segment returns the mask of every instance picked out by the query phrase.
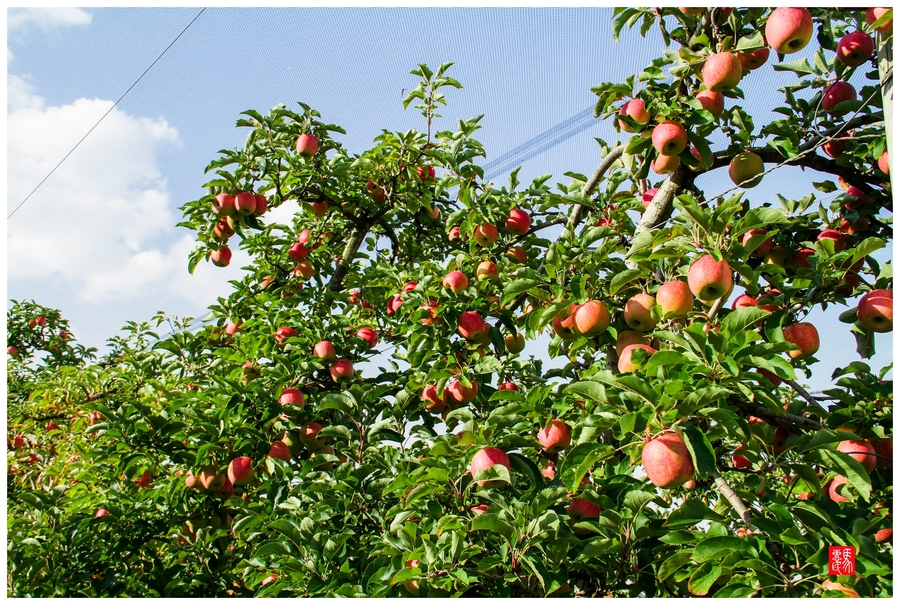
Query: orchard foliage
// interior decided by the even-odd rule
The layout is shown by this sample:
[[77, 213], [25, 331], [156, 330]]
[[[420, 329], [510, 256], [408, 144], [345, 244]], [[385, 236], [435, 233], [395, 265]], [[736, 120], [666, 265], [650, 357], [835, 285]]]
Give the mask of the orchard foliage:
[[[309, 106], [245, 112], [237, 124], [249, 133], [244, 148], [222, 151], [208, 167], [207, 195], [182, 207], [199, 244], [188, 263], [230, 263], [229, 246], [246, 250], [252, 261], [198, 332], [187, 329], [192, 322], [163, 316], [130, 325], [102, 358], [59, 335], [67, 326], [55, 311], [17, 302], [8, 314], [9, 358], [8, 592], [12, 596], [705, 596], [841, 596], [837, 584], [862, 596], [891, 596], [892, 383], [862, 361], [834, 370], [835, 387], [813, 397], [801, 385], [815, 354], [794, 358], [784, 328], [803, 321], [813, 306], [841, 306], [862, 358], [871, 356], [875, 338], [857, 321], [855, 300], [869, 290], [892, 290], [892, 266], [870, 256], [892, 242], [890, 179], [878, 164], [887, 144], [877, 56], [849, 69], [833, 54], [843, 34], [880, 27], [892, 12], [867, 25], [865, 10], [812, 9], [814, 60], [772, 55], [745, 79], [770, 69], [794, 71], [799, 79], [768, 99], [745, 99], [739, 85], [725, 91], [726, 110], [717, 117], [698, 101], [704, 62], [712, 53], [761, 51], [769, 9], [706, 9], [695, 15], [673, 9], [616, 10], [615, 33], [632, 26], [661, 28], [670, 50], [627, 82], [598, 84], [596, 114], [633, 129], [617, 143], [600, 142], [598, 171], [552, 184], [550, 175], [498, 185], [484, 181], [478, 117], [445, 131], [438, 112], [459, 85], [444, 66], [413, 70], [420, 83], [403, 102], [423, 113], [424, 131], [383, 132], [368, 151], [352, 155], [333, 136], [344, 132]], [[666, 282], [687, 280], [694, 260], [726, 261], [738, 291], [667, 314], [653, 297]], [[724, 169], [739, 153], [756, 153], [771, 171], [816, 170], [823, 176], [812, 191], [791, 190], [767, 200], [732, 185]], [[641, 466], [645, 443], [661, 433], [687, 453], [665, 490], [651, 483]], [[665, 120], [683, 125], [689, 143], [668, 176], [653, 176], [653, 128]], [[619, 372], [627, 303], [636, 294], [650, 295], [644, 348], [629, 351], [636, 370]], [[856, 76], [858, 95], [832, 112], [821, 110], [823, 89]], [[856, 547], [856, 575], [828, 576], [829, 545]], [[567, 360], [562, 369], [545, 370], [519, 338]], [[576, 313], [587, 301], [600, 318], [607, 310], [612, 323], [591, 327]], [[649, 122], [618, 114], [630, 98], [643, 100]], [[780, 118], [760, 124], [750, 106], [775, 110]], [[706, 172], [716, 176], [709, 191], [698, 190], [694, 180]], [[230, 462], [242, 456], [253, 461], [250, 478]], [[272, 210], [291, 207], [289, 222], [269, 221]], [[835, 158], [822, 154], [826, 142], [844, 147]], [[892, 42], [891, 35], [876, 35], [876, 53]], [[725, 304], [744, 292], [746, 307]]]

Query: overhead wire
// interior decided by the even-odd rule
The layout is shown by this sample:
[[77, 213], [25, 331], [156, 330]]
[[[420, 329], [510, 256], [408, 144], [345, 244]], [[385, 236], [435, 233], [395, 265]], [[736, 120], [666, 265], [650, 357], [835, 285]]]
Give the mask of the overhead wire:
[[7, 217], [8, 220], [17, 212], [66, 160], [127, 95], [168, 51], [206, 10], [204, 6], [200, 11], [149, 66], [119, 98], [60, 161], [17, 206]]

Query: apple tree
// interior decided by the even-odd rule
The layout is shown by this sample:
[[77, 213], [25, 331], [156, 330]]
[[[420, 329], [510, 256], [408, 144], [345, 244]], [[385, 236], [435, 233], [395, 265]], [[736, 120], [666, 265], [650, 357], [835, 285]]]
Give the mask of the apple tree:
[[[422, 131], [383, 132], [368, 151], [353, 155], [337, 140], [342, 129], [305, 104], [242, 113], [247, 143], [210, 161], [204, 197], [184, 204], [184, 226], [196, 232], [198, 245], [187, 263], [230, 264], [234, 247], [250, 253], [242, 278], [210, 308], [213, 319], [194, 331], [191, 319], [164, 316], [129, 324], [104, 356], [76, 346], [58, 312], [19, 302], [8, 312], [8, 571], [10, 596], [715, 596], [720, 597], [891, 596], [892, 382], [869, 364], [877, 334], [892, 331], [892, 266], [871, 256], [892, 243], [892, 198], [888, 159], [892, 61], [891, 9], [616, 9], [613, 31], [659, 29], [669, 49], [627, 82], [597, 84], [596, 116], [615, 122], [619, 141], [598, 141], [599, 165], [590, 175], [566, 172], [567, 183], [551, 183], [551, 175], [497, 185], [484, 179], [478, 117], [446, 130], [438, 112], [461, 84], [449, 75], [450, 64], [414, 69], [418, 84], [402, 103], [423, 115]], [[834, 388], [813, 396], [802, 384], [831, 335], [805, 319], [814, 307], [841, 307], [842, 328], [856, 335], [861, 360], [833, 371]], [[775, 170], [821, 173], [811, 190], [792, 189], [764, 202], [747, 194]], [[766, 70], [794, 72], [799, 80], [764, 99], [745, 99], [739, 83]], [[852, 547], [856, 569], [830, 573], [829, 546]], [[550, 369], [533, 355], [539, 346], [558, 362]], [[812, 59], [795, 57], [809, 45]]]

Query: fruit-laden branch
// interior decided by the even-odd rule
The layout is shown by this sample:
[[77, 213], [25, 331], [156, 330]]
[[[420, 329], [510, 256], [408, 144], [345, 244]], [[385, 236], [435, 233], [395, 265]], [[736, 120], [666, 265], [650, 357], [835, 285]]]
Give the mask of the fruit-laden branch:
[[[783, 157], [777, 150], [771, 147], [756, 147], [746, 150], [754, 153], [762, 159], [764, 163], [784, 164], [810, 168], [815, 170], [840, 176], [855, 185], [868, 194], [873, 192], [875, 186], [880, 185], [881, 181], [877, 177], [857, 171], [851, 166], [839, 165], [834, 161], [815, 154], [814, 149], [834, 137], [847, 133], [854, 129], [884, 121], [882, 114], [867, 114], [857, 116], [846, 122], [821, 133], [802, 144], [798, 149], [798, 156], [788, 160]], [[724, 151], [714, 153], [712, 166], [707, 170], [713, 170], [727, 166], [733, 156]]]
[[758, 529], [750, 522], [751, 514], [748, 508], [719, 473], [715, 470], [712, 474], [716, 486], [719, 491], [732, 506], [739, 515], [747, 527], [754, 531]]
[[669, 218], [673, 209], [673, 199], [680, 189], [690, 187], [696, 175], [683, 164], [679, 164], [678, 168], [665, 180], [642, 215], [641, 220], [635, 231], [635, 236], [642, 232], [662, 226]]
[[764, 407], [753, 404], [734, 398], [729, 398], [728, 403], [734, 406], [749, 416], [755, 416], [776, 423], [779, 427], [787, 429], [800, 428], [811, 430], [819, 430], [823, 427], [819, 422], [812, 419], [784, 412], [775, 412]]
[[[600, 163], [592, 175], [586, 182], [581, 192], [582, 196], [590, 196], [599, 183], [603, 175], [624, 152], [626, 147], [624, 144], [613, 147]], [[584, 210], [584, 204], [576, 204], [571, 210], [567, 225], [563, 233], [564, 238], [567, 231], [570, 236], [573, 235], [579, 221]]]

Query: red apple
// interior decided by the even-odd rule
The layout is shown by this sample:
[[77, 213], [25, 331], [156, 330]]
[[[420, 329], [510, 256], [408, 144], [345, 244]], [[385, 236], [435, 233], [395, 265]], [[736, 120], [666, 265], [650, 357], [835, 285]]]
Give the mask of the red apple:
[[228, 320], [226, 322], [224, 328], [225, 335], [232, 336], [241, 331], [242, 321], [238, 320], [236, 321]]
[[662, 175], [674, 173], [680, 164], [680, 158], [677, 156], [669, 156], [659, 155], [656, 159], [651, 162], [651, 168], [657, 175]]
[[218, 250], [213, 250], [210, 254], [210, 258], [213, 264], [218, 267], [224, 267], [228, 266], [232, 257], [232, 252], [228, 246], [221, 246]]
[[253, 214], [256, 210], [256, 196], [251, 192], [240, 192], [235, 197], [235, 209], [237, 213], [245, 216]]
[[518, 236], [524, 235], [530, 228], [530, 215], [525, 211], [518, 209], [512, 209], [508, 217], [505, 222], [506, 229], [511, 233]]
[[288, 256], [292, 261], [297, 262], [303, 261], [307, 256], [308, 252], [306, 246], [298, 242], [293, 244], [288, 251]]
[[495, 243], [498, 237], [498, 230], [491, 224], [486, 222], [486, 224], [478, 226], [475, 230], [474, 238], [477, 244], [483, 247], [490, 247]]
[[[469, 467], [469, 471], [474, 479], [478, 472], [489, 468], [494, 465], [499, 464], [508, 469], [511, 467], [509, 459], [505, 452], [497, 448], [489, 447], [485, 447], [474, 455]], [[503, 486], [505, 482], [498, 480], [482, 480], [476, 482], [480, 487], [493, 488], [498, 488]]]
[[464, 386], [459, 379], [455, 378], [446, 384], [445, 391], [445, 396], [449, 402], [454, 402], [461, 405], [469, 403], [474, 400], [478, 393], [477, 385], [473, 382], [471, 387]]
[[[873, 7], [866, 10], [866, 18], [867, 24], [872, 25], [886, 13], [891, 8], [885, 7]], [[887, 35], [891, 34], [893, 30], [892, 19], [882, 25], [876, 28], [875, 31], [882, 34]]]
[[611, 319], [610, 314], [606, 306], [603, 302], [595, 300], [589, 300], [577, 308], [573, 314], [573, 328], [575, 333], [587, 337], [593, 337], [603, 333], [608, 329]]
[[892, 332], [892, 290], [879, 289], [868, 292], [860, 299], [857, 308], [857, 318], [861, 326], [869, 331], [883, 333]]
[[721, 92], [735, 88], [741, 80], [743, 69], [741, 63], [737, 57], [730, 52], [719, 52], [707, 58], [701, 73], [701, 79], [706, 89], [716, 92]]
[[567, 509], [569, 516], [573, 521], [579, 521], [585, 519], [595, 519], [599, 518], [601, 511], [600, 507], [594, 503], [582, 498], [574, 498]]
[[686, 147], [688, 140], [686, 132], [682, 125], [673, 121], [666, 121], [655, 126], [652, 132], [651, 138], [653, 146], [660, 155], [675, 156], [681, 153]]
[[558, 452], [571, 446], [571, 428], [564, 422], [557, 419], [551, 419], [544, 428], [539, 431], [537, 437], [540, 444], [545, 452], [552, 453]]
[[752, 71], [762, 66], [768, 59], [771, 50], [767, 47], [763, 48], [753, 52], [748, 52], [738, 53], [737, 57], [744, 71]]
[[389, 315], [394, 315], [398, 309], [402, 306], [402, 298], [400, 294], [396, 294], [389, 299], [386, 306], [386, 313]]
[[867, 472], [871, 472], [875, 469], [877, 458], [875, 449], [865, 440], [846, 440], [838, 443], [837, 447], [837, 451], [847, 454], [862, 465]]
[[313, 134], [305, 133], [299, 136], [296, 142], [296, 149], [297, 153], [305, 157], [312, 157], [317, 152], [318, 146], [318, 140]]
[[287, 444], [281, 441], [276, 441], [271, 444], [269, 454], [268, 452], [268, 457], [275, 458], [285, 461], [290, 461], [292, 456], [291, 452]]
[[254, 477], [253, 462], [251, 458], [245, 456], [241, 456], [232, 460], [229, 464], [227, 472], [228, 478], [234, 486], [241, 486], [250, 483]]
[[105, 509], [101, 508], [96, 511], [94, 518], [100, 518], [109, 514], [107, 510]]
[[752, 297], [745, 293], [739, 296], [733, 301], [732, 306], [733, 310], [744, 307], [757, 307], [757, 298]]
[[221, 218], [216, 224], [213, 230], [213, 237], [218, 240], [222, 241], [226, 241], [235, 234], [235, 231], [229, 223], [228, 218]]
[[817, 241], [821, 241], [828, 238], [834, 242], [834, 247], [835, 253], [846, 249], [846, 244], [843, 236], [840, 231], [833, 229], [825, 229], [817, 237]]
[[[754, 250], [750, 252], [750, 256], [760, 258], [765, 257], [772, 249], [774, 245], [773, 239], [771, 237], [759, 243]], [[746, 248], [749, 240], [754, 236], [761, 235], [765, 235], [769, 232], [765, 229], [760, 228], [747, 231], [742, 237], [741, 244]]]
[[615, 344], [617, 356], [621, 357], [624, 350], [627, 346], [634, 344], [651, 345], [651, 340], [642, 333], [634, 330], [625, 330], [618, 333], [616, 344]]
[[807, 322], [802, 322], [789, 325], [783, 328], [783, 333], [785, 341], [793, 344], [799, 349], [788, 352], [788, 355], [793, 359], [802, 359], [810, 356], [817, 352], [819, 348], [819, 335], [814, 325]]
[[889, 163], [888, 152], [886, 149], [879, 158], [877, 162], [878, 168], [884, 173], [889, 175]]
[[[646, 111], [644, 101], [640, 99], [631, 99], [622, 105], [618, 113], [619, 115], [628, 117], [640, 124], [646, 124], [650, 119], [649, 113]], [[637, 131], [620, 119], [618, 123], [622, 130], [629, 133], [633, 133]]]
[[371, 349], [376, 347], [378, 343], [378, 334], [372, 328], [368, 327], [364, 327], [359, 329], [358, 329], [355, 335], [368, 343], [368, 348]]
[[695, 98], [701, 103], [703, 109], [709, 111], [716, 118], [720, 117], [724, 111], [724, 96], [722, 93], [709, 90], [702, 90], [695, 94]]
[[451, 228], [447, 238], [451, 241], [454, 241], [461, 238], [460, 228], [459, 226], [455, 226]]
[[305, 404], [305, 398], [302, 392], [295, 388], [286, 388], [280, 393], [279, 402], [282, 406], [288, 405], [297, 406], [302, 408]]
[[641, 201], [644, 208], [648, 208], [659, 189], [655, 187], [647, 190], [642, 196]]
[[500, 391], [511, 390], [509, 391], [521, 392], [519, 386], [512, 382], [505, 382], [498, 385], [497, 390]]
[[278, 344], [283, 344], [285, 340], [298, 336], [298, 334], [296, 330], [290, 327], [282, 327], [277, 329], [275, 333], [275, 339]]
[[742, 152], [734, 156], [729, 164], [728, 172], [729, 176], [734, 184], [745, 189], [755, 187], [761, 182], [765, 169], [763, 161], [757, 154], [750, 152]]
[[435, 177], [435, 169], [431, 166], [417, 166], [416, 169], [417, 175], [420, 180], [425, 181], [429, 180]]
[[495, 279], [499, 277], [499, 273], [497, 265], [491, 261], [483, 261], [478, 266], [476, 270], [476, 277], [478, 281], [481, 281]]
[[325, 201], [318, 201], [316, 202], [311, 202], [310, 207], [313, 213], [317, 218], [321, 218], [325, 217], [327, 213], [329, 208], [329, 204]]
[[733, 466], [738, 469], [748, 469], [752, 468], [752, 464], [746, 457], [742, 455], [737, 453], [737, 451], [742, 450], [748, 449], [742, 445], [735, 448], [735, 452], [732, 457]]
[[329, 341], [322, 340], [318, 342], [313, 349], [313, 354], [320, 359], [328, 361], [336, 359], [336, 351], [334, 345]]
[[527, 261], [527, 254], [523, 248], [519, 246], [513, 246], [504, 254], [509, 258], [521, 264], [525, 264]]
[[442, 284], [444, 288], [450, 289], [453, 293], [457, 294], [468, 288], [468, 278], [460, 271], [456, 270], [449, 273], [443, 278]]
[[483, 319], [478, 313], [471, 311], [466, 311], [459, 317], [457, 329], [460, 335], [467, 340], [471, 341], [480, 340], [485, 328], [485, 323]]
[[841, 139], [836, 139], [827, 142], [822, 146], [824, 153], [830, 157], [835, 159], [840, 157], [846, 149], [846, 141]]
[[811, 16], [808, 10], [804, 8], [779, 7], [773, 10], [765, 24], [765, 39], [771, 48], [779, 53], [788, 54], [802, 50], [809, 42], [813, 33], [813, 24]]
[[641, 293], [634, 296], [625, 303], [624, 310], [624, 319], [627, 325], [634, 330], [646, 332], [655, 328], [657, 322], [653, 319], [650, 313], [651, 309], [656, 305], [656, 300], [654, 296], [645, 293]]
[[687, 283], [678, 280], [667, 282], [660, 287], [656, 294], [656, 304], [660, 305], [664, 317], [686, 317], [693, 310], [694, 298]]
[[690, 454], [682, 438], [676, 433], [669, 433], [655, 437], [644, 446], [642, 453], [642, 464], [649, 479], [654, 485], [667, 489], [679, 486], [691, 479], [694, 473], [694, 468]]
[[446, 406], [446, 393], [444, 397], [439, 397], [436, 385], [434, 384], [428, 384], [423, 390], [421, 396], [422, 401], [430, 402], [425, 406], [428, 411], [436, 414], [440, 414]]
[[8, 354], [12, 357], [14, 358], [18, 358], [19, 356], [19, 352], [16, 346], [9, 346], [7, 350]]
[[865, 217], [861, 215], [855, 222], [851, 223], [845, 218], [841, 220], [839, 227], [840, 233], [850, 235], [862, 232], [868, 230], [870, 225], [869, 220]]
[[649, 355], [651, 355], [656, 352], [652, 347], [644, 344], [631, 344], [624, 347], [621, 354], [619, 356], [617, 366], [619, 373], [630, 373], [638, 370], [641, 367], [632, 361], [632, 354], [634, 351], [639, 349], [647, 351]]
[[325, 446], [325, 440], [317, 437], [318, 433], [322, 430], [323, 426], [319, 423], [314, 421], [309, 421], [299, 431], [298, 439], [302, 443], [309, 449], [313, 451], [319, 450]]
[[267, 198], [263, 195], [259, 194], [255, 194], [256, 204], [255, 215], [259, 216], [264, 215], [268, 208], [268, 202]]
[[[830, 497], [836, 503], [846, 502], [850, 501], [850, 498], [843, 495], [838, 491], [838, 488], [843, 485], [848, 484], [848, 479], [840, 474], [830, 481], [827, 490]], [[842, 490], [846, 494], [846, 490]]]
[[839, 80], [830, 85], [823, 93], [821, 104], [823, 110], [834, 115], [842, 115], [847, 110], [835, 110], [835, 108], [840, 102], [856, 100], [857, 95], [854, 87], [847, 82]]
[[235, 214], [235, 198], [227, 193], [222, 193], [215, 196], [212, 202], [212, 206], [215, 213], [220, 216], [229, 216]]
[[331, 376], [333, 381], [337, 383], [345, 383], [351, 381], [354, 375], [354, 369], [352, 364], [347, 358], [342, 358], [335, 361], [330, 371]]
[[867, 61], [871, 56], [874, 50], [874, 42], [871, 36], [861, 31], [856, 31], [845, 35], [840, 39], [836, 51], [836, 59], [848, 67], [855, 67]]
[[688, 276], [688, 284], [692, 293], [706, 305], [706, 301], [713, 301], [727, 295], [733, 288], [733, 277], [731, 268], [725, 259], [717, 262], [712, 255], [705, 255], [694, 262], [689, 269]]

